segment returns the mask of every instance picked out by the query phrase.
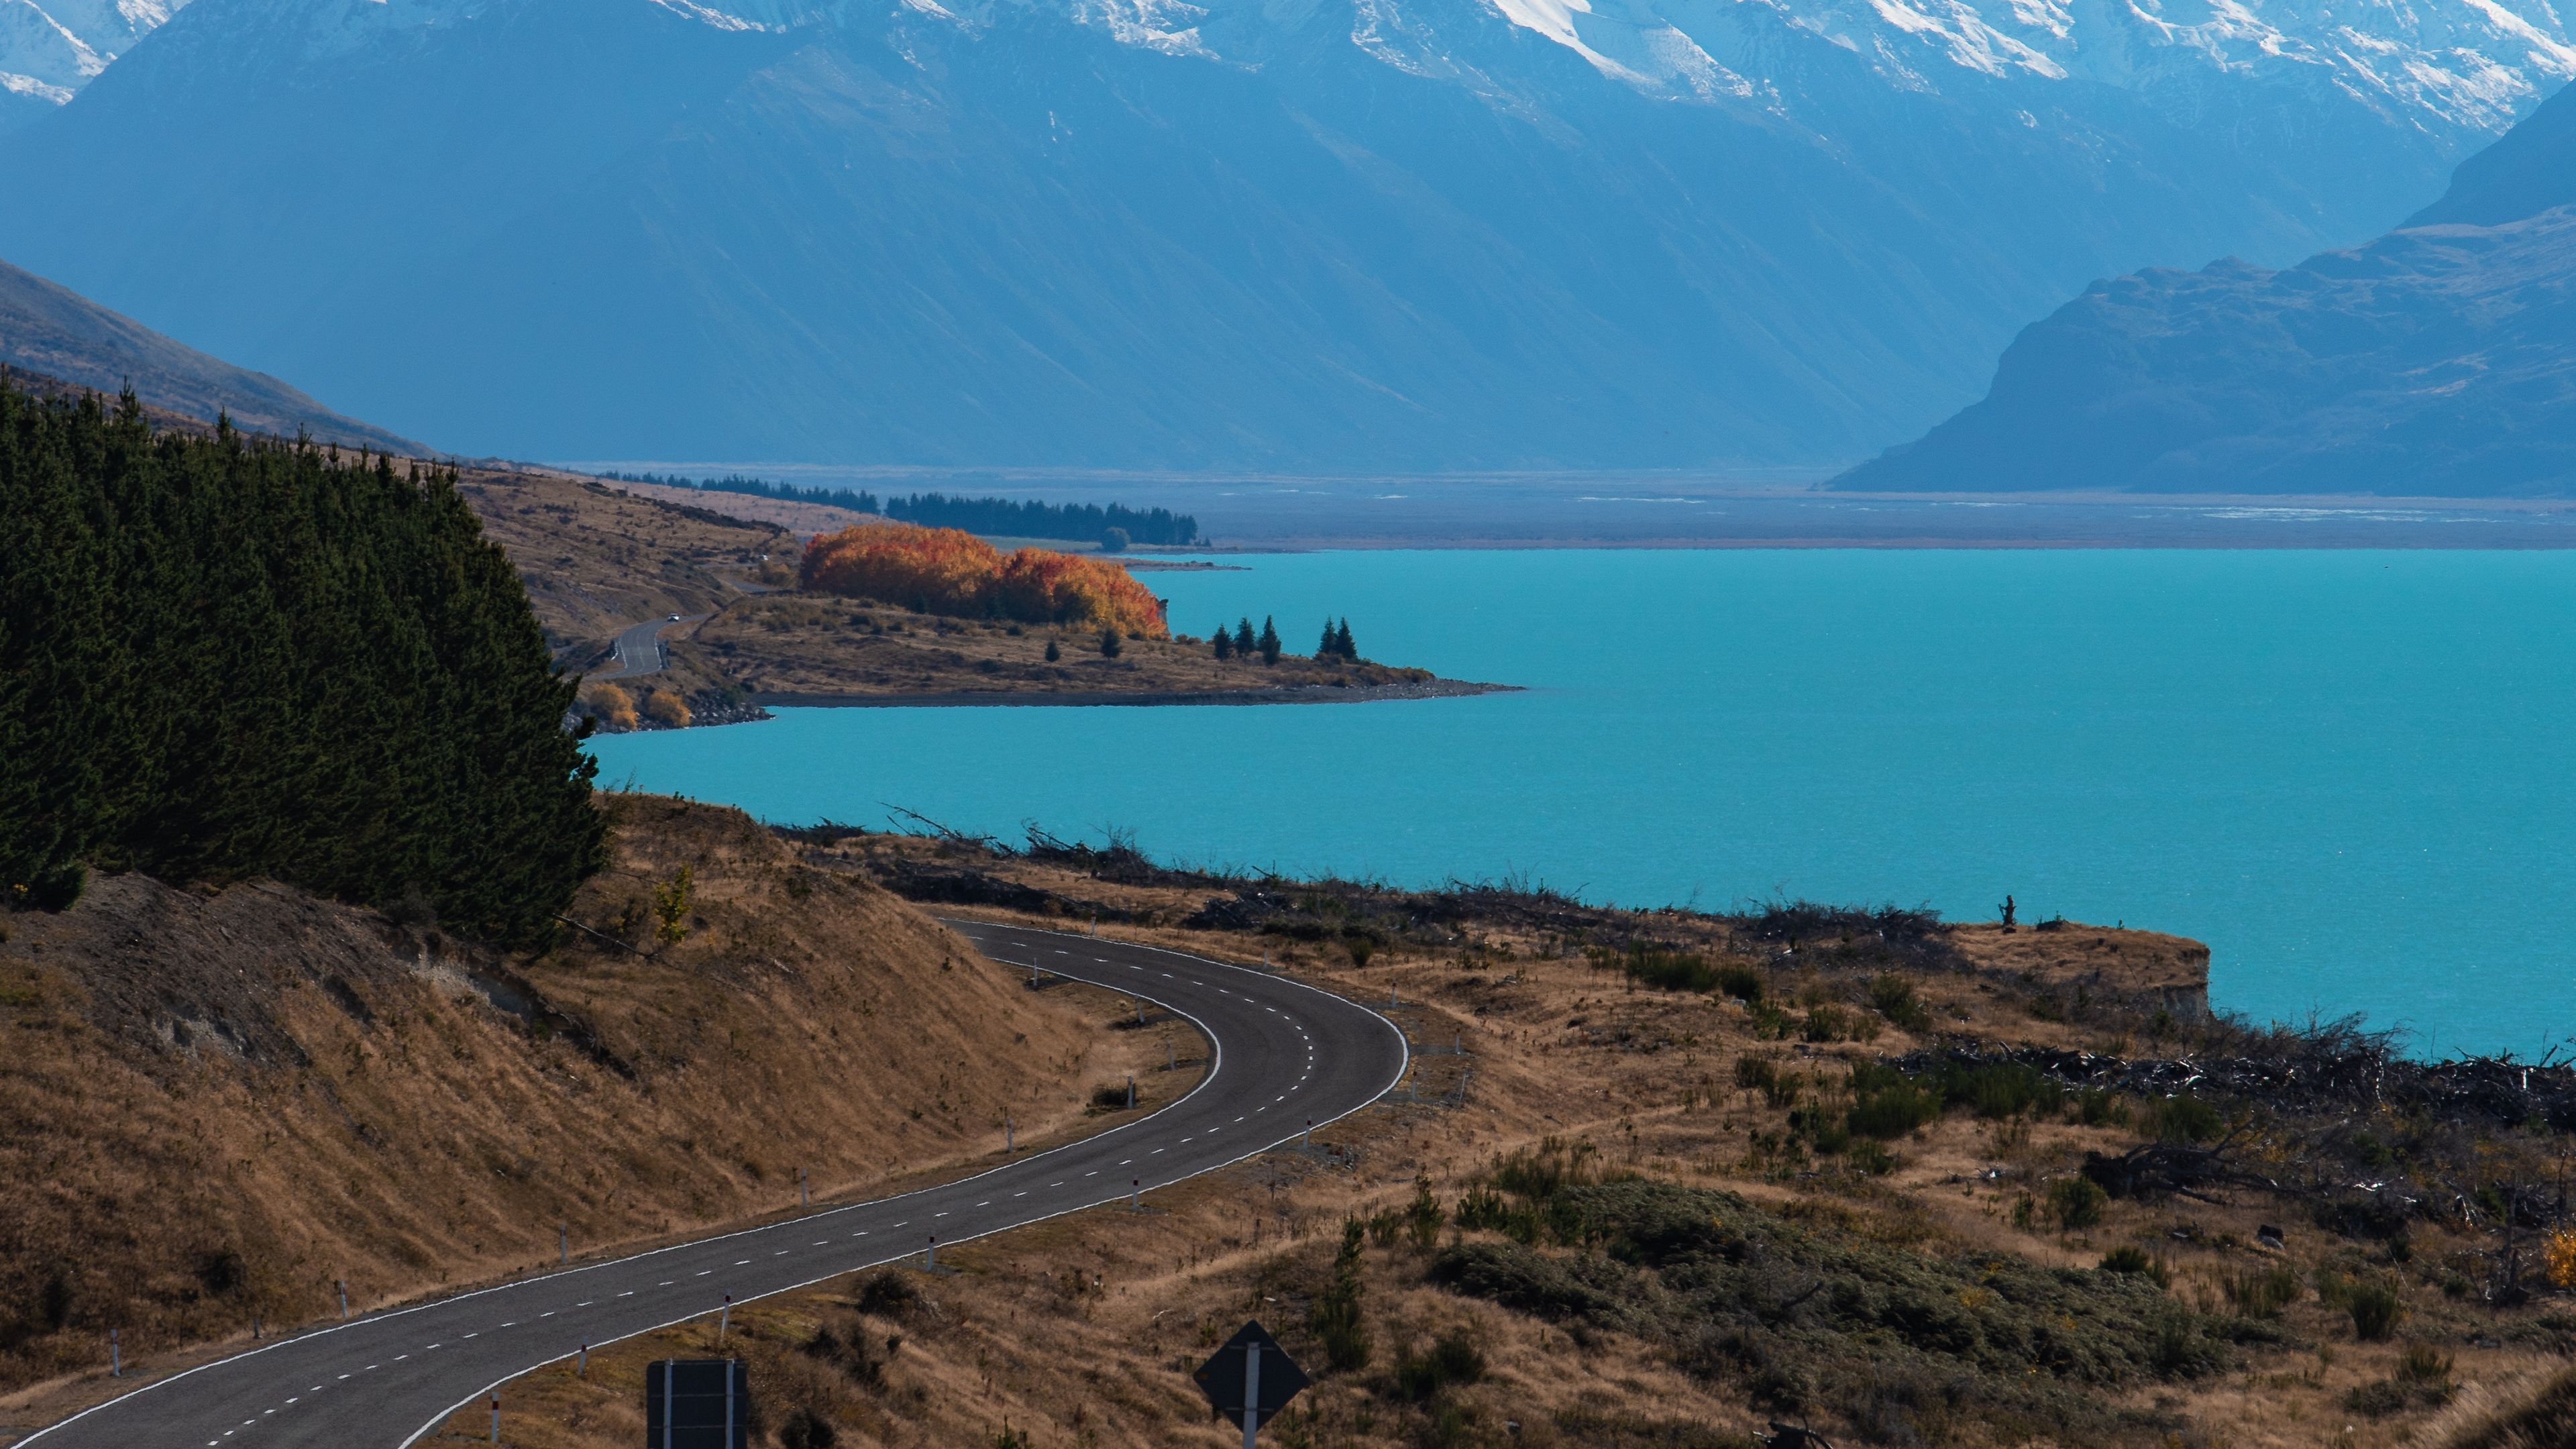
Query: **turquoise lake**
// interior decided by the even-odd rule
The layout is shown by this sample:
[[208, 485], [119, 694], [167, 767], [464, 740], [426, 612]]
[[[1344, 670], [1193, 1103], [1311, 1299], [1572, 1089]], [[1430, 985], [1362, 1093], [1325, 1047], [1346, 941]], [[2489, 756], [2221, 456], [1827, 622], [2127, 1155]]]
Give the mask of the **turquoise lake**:
[[2027, 921], [2051, 915], [2175, 931], [2213, 946], [2215, 1003], [2262, 1020], [2366, 1013], [2371, 1025], [2407, 1028], [2416, 1052], [2541, 1051], [2576, 1028], [2576, 554], [2558, 552], [1562, 551], [1317, 552], [1236, 559], [1241, 571], [1144, 573], [1182, 633], [1274, 614], [1291, 649], [1311, 649], [1326, 614], [1349, 617], [1364, 655], [1527, 689], [1475, 698], [1340, 706], [797, 710], [763, 724], [600, 739], [601, 781], [736, 804], [769, 821], [886, 824], [889, 804], [1010, 838], [1031, 821], [1065, 836], [1128, 828], [1158, 858], [1301, 873], [1328, 871], [1414, 884], [1517, 874], [1605, 903], [1721, 907], [1773, 895], [1934, 906], [1952, 918], [1987, 918], [2009, 892]]

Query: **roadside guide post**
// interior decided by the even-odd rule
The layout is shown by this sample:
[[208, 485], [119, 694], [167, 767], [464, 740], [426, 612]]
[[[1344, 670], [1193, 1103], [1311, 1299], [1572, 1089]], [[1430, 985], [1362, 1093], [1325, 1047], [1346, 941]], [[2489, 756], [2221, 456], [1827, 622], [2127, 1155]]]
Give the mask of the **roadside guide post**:
[[1311, 1381], [1257, 1321], [1248, 1322], [1193, 1375], [1218, 1416], [1242, 1427], [1244, 1449], [1254, 1449], [1257, 1431]]

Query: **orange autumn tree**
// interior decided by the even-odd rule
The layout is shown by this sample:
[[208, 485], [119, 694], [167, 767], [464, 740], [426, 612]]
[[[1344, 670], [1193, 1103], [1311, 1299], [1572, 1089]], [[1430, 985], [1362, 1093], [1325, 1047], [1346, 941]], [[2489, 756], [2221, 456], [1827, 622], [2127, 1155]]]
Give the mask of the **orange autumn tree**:
[[1096, 559], [1026, 548], [1008, 556], [962, 530], [864, 524], [813, 539], [804, 551], [800, 579], [805, 590], [876, 599], [932, 613], [968, 617], [997, 617], [1039, 624], [1080, 624], [1159, 638], [1168, 636], [1158, 600], [1122, 568]]

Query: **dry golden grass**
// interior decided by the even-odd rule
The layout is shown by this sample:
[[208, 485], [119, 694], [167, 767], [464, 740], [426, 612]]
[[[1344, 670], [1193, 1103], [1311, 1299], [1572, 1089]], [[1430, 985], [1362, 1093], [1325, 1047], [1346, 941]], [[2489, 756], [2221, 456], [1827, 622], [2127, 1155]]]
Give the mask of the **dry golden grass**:
[[[1348, 689], [1430, 681], [1428, 673], [1370, 664], [1319, 663], [1311, 658], [1284, 654], [1277, 666], [1254, 660], [1217, 661], [1205, 643], [1123, 638], [1118, 658], [1104, 657], [1097, 630], [949, 619], [863, 602], [800, 594], [741, 600], [686, 633], [672, 654], [689, 658], [702, 672], [726, 674], [760, 694], [833, 695], [984, 693], [1224, 693], [1287, 689]], [[1044, 654], [1052, 641], [1061, 658], [1050, 664]]]
[[792, 560], [798, 545], [784, 529], [624, 492], [581, 477], [543, 469], [468, 467], [460, 478], [460, 493], [483, 521], [485, 534], [508, 552], [528, 590], [540, 624], [572, 668], [597, 667], [618, 632], [635, 623], [674, 614], [695, 616], [719, 610], [742, 594], [732, 581], [757, 577], [764, 553]]
[[[414, 926], [263, 883], [185, 894], [135, 876], [100, 878], [71, 912], [7, 917], [0, 961], [0, 1182], [0, 1384], [96, 1375], [109, 1326], [120, 1327], [129, 1365], [155, 1370], [184, 1348], [335, 1312], [335, 1279], [366, 1308], [551, 1262], [561, 1223], [584, 1255], [794, 1206], [799, 1167], [822, 1197], [877, 1193], [896, 1175], [960, 1166], [999, 1151], [1006, 1111], [1026, 1144], [1082, 1129], [1088, 1088], [1165, 1059], [1154, 1034], [1106, 1031], [1123, 999], [1076, 991], [1033, 993], [908, 905], [864, 883], [805, 867], [741, 814], [651, 797], [613, 797], [615, 865], [583, 889], [572, 915], [641, 943], [649, 956], [584, 937], [541, 960], [506, 960]], [[650, 895], [686, 866], [695, 880], [685, 940], [665, 948], [652, 939]], [[1179, 1090], [1168, 1073], [1143, 1071], [1150, 1099]], [[89, 1390], [46, 1393], [56, 1407]]]

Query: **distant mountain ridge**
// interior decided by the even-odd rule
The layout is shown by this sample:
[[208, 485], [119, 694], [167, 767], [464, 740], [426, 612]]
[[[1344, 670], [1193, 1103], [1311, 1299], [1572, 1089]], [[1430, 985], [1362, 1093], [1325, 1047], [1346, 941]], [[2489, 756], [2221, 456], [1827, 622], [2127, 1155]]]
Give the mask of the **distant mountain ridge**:
[[2445, 172], [2576, 67], [2565, 28], [2540, 0], [2461, 0], [2353, 14], [2315, 0], [2217, 8], [2015, 0], [911, 0], [884, 9], [771, 0], [197, 0], [0, 150], [0, 252], [222, 355], [330, 388], [356, 412], [484, 454], [965, 465], [1340, 471], [1841, 463], [1913, 434], [1970, 399], [2013, 329], [2094, 278], [2177, 256], [2288, 259], [2372, 233], [2419, 206]]
[[1925, 435], [1841, 476], [1836, 487], [1888, 491], [2131, 490], [2181, 492], [2479, 496], [2576, 493], [2576, 89], [2563, 90], [2495, 146], [2462, 164], [2452, 189], [2402, 228], [2355, 250], [2325, 253], [2278, 273], [2231, 260], [2194, 273], [2158, 269], [2104, 282], [2025, 331], [2002, 356], [1990, 394]]
[[291, 437], [301, 430], [322, 441], [413, 456], [427, 455], [422, 445], [334, 411], [278, 379], [243, 369], [175, 342], [33, 274], [0, 261], [0, 365], [113, 396], [129, 383], [150, 407], [209, 424], [225, 412], [242, 428]]

